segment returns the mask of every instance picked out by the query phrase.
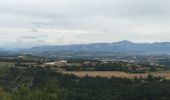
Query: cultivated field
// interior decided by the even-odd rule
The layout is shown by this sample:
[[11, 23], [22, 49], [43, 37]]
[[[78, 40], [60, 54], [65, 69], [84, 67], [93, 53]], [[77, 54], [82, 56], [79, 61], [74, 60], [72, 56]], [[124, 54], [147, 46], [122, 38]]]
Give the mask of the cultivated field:
[[80, 77], [84, 77], [88, 75], [89, 76], [94, 77], [98, 76], [103, 77], [109, 77], [107, 78], [114, 77], [118, 77], [127, 78], [142, 77], [147, 77], [148, 75], [149, 74], [154, 75], [152, 76], [156, 76], [167, 77], [165, 78], [170, 79], [170, 71], [165, 71], [155, 72], [149, 73], [139, 74], [132, 74], [124, 72], [118, 71], [65, 71], [67, 72], [63, 72], [63, 74], [72, 74]]

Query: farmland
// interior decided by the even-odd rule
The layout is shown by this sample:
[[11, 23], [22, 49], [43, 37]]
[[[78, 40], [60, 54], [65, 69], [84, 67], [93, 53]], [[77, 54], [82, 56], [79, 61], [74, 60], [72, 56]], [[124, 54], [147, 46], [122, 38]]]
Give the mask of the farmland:
[[151, 75], [159, 77], [158, 76], [164, 77], [168, 79], [170, 79], [170, 71], [164, 71], [154, 72], [140, 73], [138, 74], [128, 73], [120, 71], [65, 71], [67, 72], [63, 72], [63, 74], [71, 74], [75, 75], [79, 77], [87, 77], [85, 76], [95, 77], [99, 76], [100, 77], [106, 77], [110, 78], [113, 77], [128, 78], [132, 79], [136, 77], [140, 78], [141, 77], [145, 78], [146, 77], [150, 74]]

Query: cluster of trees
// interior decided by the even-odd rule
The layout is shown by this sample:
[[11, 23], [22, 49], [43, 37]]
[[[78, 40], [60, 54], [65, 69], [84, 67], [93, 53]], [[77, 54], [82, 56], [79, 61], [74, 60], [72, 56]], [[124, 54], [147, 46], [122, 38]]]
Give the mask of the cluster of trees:
[[[64, 89], [61, 88], [58, 82], [58, 80], [54, 79], [49, 79], [50, 75], [49, 76], [50, 72], [48, 70], [44, 70], [39, 67], [39, 68], [21, 69], [12, 67], [7, 70], [3, 68], [5, 71], [5, 73], [0, 74], [0, 100], [64, 100], [65, 96], [64, 98], [65, 94]], [[44, 73], [45, 75], [42, 74]]]
[[0, 74], [0, 99], [3, 100], [169, 100], [170, 98], [170, 80], [166, 80], [165, 78], [159, 77], [154, 77], [150, 75], [146, 78], [136, 78], [132, 79], [122, 78], [116, 78], [114, 77], [110, 78], [92, 77], [88, 77], [80, 78], [73, 75], [65, 75], [58, 73], [54, 72], [51, 70], [47, 68], [36, 67], [32, 67], [32, 68], [23, 69], [15, 68], [9, 68], [8, 70], [4, 69], [5, 73]]
[[23, 55], [25, 56], [17, 57], [19, 56], [4, 57], [0, 57], [0, 62], [13, 62], [24, 63], [22, 62], [32, 63], [43, 64], [45, 62], [45, 58], [42, 58], [37, 56], [27, 55]]
[[89, 62], [98, 62], [100, 61], [96, 60], [90, 58], [88, 59], [67, 59], [67, 62], [70, 63], [83, 63], [88, 61]]
[[159, 64], [166, 66], [167, 69], [170, 69], [170, 59], [161, 59], [160, 61], [159, 59]]
[[134, 64], [122, 62], [110, 62], [106, 63], [98, 62], [94, 65], [92, 64], [93, 62], [90, 63], [85, 65], [79, 66], [65, 66], [64, 69], [66, 69], [68, 71], [122, 71], [130, 73], [145, 73], [147, 71], [152, 71], [150, 72], [157, 71], [158, 67], [160, 69], [166, 69], [166, 68], [155, 66], [157, 67], [145, 64]]
[[15, 66], [18, 67], [30, 67], [32, 65], [30, 64], [29, 64], [17, 62], [16, 64], [15, 62]]

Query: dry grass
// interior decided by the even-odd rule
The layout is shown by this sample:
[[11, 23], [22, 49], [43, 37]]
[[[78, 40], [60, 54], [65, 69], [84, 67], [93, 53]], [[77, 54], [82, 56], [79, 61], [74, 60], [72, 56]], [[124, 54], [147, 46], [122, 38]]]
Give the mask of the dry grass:
[[159, 76], [166, 77], [168, 79], [170, 79], [170, 71], [159, 71], [161, 72], [156, 72], [150, 73], [155, 76]]
[[165, 78], [170, 79], [170, 71], [166, 71], [156, 72], [151, 73], [139, 74], [130, 74], [125, 72], [117, 71], [65, 71], [67, 72], [63, 72], [63, 74], [72, 74], [80, 77], [84, 77], [88, 75], [89, 76], [94, 77], [98, 76], [103, 77], [109, 77], [107, 78], [114, 77], [118, 77], [127, 78], [142, 77], [147, 77], [148, 75], [149, 74], [153, 75], [154, 76], [158, 76], [167, 77]]

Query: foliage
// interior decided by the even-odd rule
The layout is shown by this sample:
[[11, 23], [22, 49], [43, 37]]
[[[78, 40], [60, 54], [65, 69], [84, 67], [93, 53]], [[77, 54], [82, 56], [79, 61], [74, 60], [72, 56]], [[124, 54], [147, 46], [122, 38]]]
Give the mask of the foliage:
[[158, 69], [159, 67], [159, 70], [162, 69], [166, 70], [165, 69], [167, 68], [156, 66], [152, 66], [148, 64], [137, 64], [122, 62], [108, 62], [104, 63], [100, 62], [93, 63], [95, 62], [90, 62], [89, 64], [85, 64], [81, 66], [64, 66], [64, 69], [68, 71], [122, 71], [130, 73], [145, 73], [146, 71], [155, 72], [153, 71], [158, 71]]
[[0, 83], [1, 87], [0, 92], [0, 96], [1, 100], [169, 100], [170, 98], [170, 80], [166, 80], [165, 78], [159, 77], [154, 77], [150, 75], [146, 78], [136, 78], [132, 79], [120, 78], [111, 77], [113, 78], [90, 77], [88, 77], [80, 78], [73, 75], [65, 75], [58, 73], [52, 71], [52, 70], [45, 68], [37, 67], [33, 67], [31, 68], [22, 69], [18, 68], [10, 68], [8, 69], [10, 70], [0, 77]]

